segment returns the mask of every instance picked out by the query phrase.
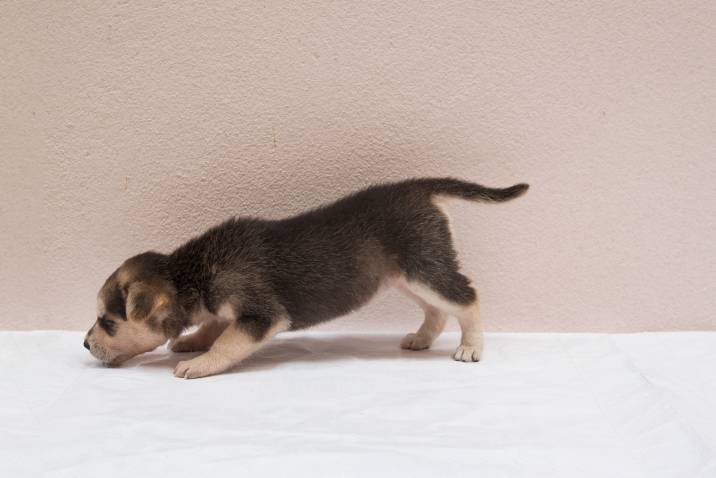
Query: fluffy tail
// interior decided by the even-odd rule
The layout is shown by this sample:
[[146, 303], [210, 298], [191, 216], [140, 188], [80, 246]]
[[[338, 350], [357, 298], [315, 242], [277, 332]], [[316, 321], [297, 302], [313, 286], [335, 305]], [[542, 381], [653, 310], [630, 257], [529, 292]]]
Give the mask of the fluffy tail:
[[522, 195], [528, 190], [529, 185], [525, 183], [521, 183], [505, 188], [489, 188], [478, 184], [451, 178], [427, 178], [415, 180], [416, 182], [427, 188], [432, 194], [439, 194], [458, 197], [469, 200], [492, 202], [504, 202]]

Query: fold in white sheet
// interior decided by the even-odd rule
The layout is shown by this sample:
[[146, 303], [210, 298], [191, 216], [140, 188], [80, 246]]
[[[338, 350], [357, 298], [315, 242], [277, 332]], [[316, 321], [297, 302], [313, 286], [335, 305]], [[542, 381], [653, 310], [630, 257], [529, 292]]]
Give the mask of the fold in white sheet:
[[83, 349], [81, 332], [1, 332], [0, 344], [3, 384], [0, 390], [0, 477], [211, 476], [316, 476], [635, 477], [716, 477], [716, 333], [664, 333], [621, 335], [585, 334], [488, 334], [483, 361], [477, 364], [456, 363], [448, 357], [460, 339], [457, 334], [444, 334], [431, 351], [400, 351], [398, 335], [318, 333], [284, 334], [232, 373], [195, 380], [176, 379], [172, 374], [173, 364], [190, 354], [174, 355], [162, 349], [115, 369], [102, 367]]

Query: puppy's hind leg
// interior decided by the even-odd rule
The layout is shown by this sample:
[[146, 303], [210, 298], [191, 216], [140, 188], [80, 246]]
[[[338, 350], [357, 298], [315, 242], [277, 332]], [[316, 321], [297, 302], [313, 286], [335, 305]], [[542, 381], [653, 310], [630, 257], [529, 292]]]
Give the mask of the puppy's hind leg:
[[[208, 351], [190, 360], [180, 362], [175, 366], [174, 375], [181, 378], [198, 378], [221, 373], [233, 367], [267, 343], [277, 333], [288, 329], [290, 324], [289, 320], [283, 317], [270, 319], [261, 319], [254, 317], [242, 317], [237, 320], [233, 320], [215, 341]], [[257, 323], [266, 324], [258, 327]]]
[[474, 303], [465, 307], [455, 314], [460, 325], [462, 333], [461, 342], [453, 355], [454, 360], [465, 362], [476, 362], [480, 360], [483, 348], [483, 333], [479, 308], [479, 300], [476, 295]]
[[402, 349], [417, 350], [421, 350], [429, 348], [445, 327], [447, 316], [444, 312], [422, 301], [421, 304], [424, 310], [425, 316], [422, 324], [416, 333], [409, 333], [402, 339], [400, 345]]
[[443, 277], [434, 285], [430, 285], [417, 281], [405, 281], [400, 289], [407, 289], [411, 295], [416, 296], [422, 301], [444, 313], [449, 313], [457, 318], [462, 331], [461, 342], [453, 355], [454, 360], [466, 362], [476, 362], [480, 360], [483, 348], [483, 333], [479, 310], [479, 299], [477, 291], [471, 286], [468, 279], [461, 274], [455, 272]]

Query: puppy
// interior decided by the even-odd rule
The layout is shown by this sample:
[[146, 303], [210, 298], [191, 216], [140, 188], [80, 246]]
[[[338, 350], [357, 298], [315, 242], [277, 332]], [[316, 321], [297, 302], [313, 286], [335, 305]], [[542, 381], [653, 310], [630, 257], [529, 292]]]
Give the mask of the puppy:
[[[172, 352], [205, 352], [192, 359], [179, 362], [173, 372], [177, 377], [196, 378], [220, 373], [237, 365], [279, 332], [305, 328], [346, 314], [366, 304], [383, 285], [392, 285], [417, 302], [424, 311], [424, 321], [416, 333], [407, 334], [400, 344], [403, 349], [419, 350], [428, 348], [443, 330], [448, 314], [458, 318], [463, 337], [452, 358], [465, 362], [479, 361], [483, 345], [478, 296], [469, 279], [459, 272], [458, 260], [452, 242], [448, 218], [438, 205], [439, 198], [455, 197], [467, 200], [501, 202], [522, 195], [529, 187], [523, 183], [499, 190], [451, 178], [425, 178], [372, 186], [330, 204], [287, 219], [232, 218], [184, 244], [169, 255], [149, 251], [128, 259], [108, 278], [97, 295], [97, 320], [85, 337], [84, 346], [101, 361], [112, 366], [164, 344], [169, 339]], [[199, 329], [188, 335], [181, 335], [186, 328], [196, 324]]]

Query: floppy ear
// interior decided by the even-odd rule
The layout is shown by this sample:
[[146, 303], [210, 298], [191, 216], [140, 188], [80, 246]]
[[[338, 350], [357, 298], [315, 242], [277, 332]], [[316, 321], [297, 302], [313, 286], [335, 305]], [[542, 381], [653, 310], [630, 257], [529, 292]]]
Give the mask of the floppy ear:
[[139, 321], [149, 319], [160, 321], [171, 311], [171, 301], [170, 292], [161, 286], [153, 285], [140, 281], [132, 283], [127, 291], [126, 311], [127, 317], [131, 320], [135, 320]]
[[180, 309], [176, 303], [176, 291], [168, 284], [157, 282], [150, 282], [139, 281], [131, 284], [127, 292], [126, 313], [129, 320], [144, 321], [153, 329], [161, 330], [168, 336], [172, 337], [180, 334], [183, 327], [183, 322]]

